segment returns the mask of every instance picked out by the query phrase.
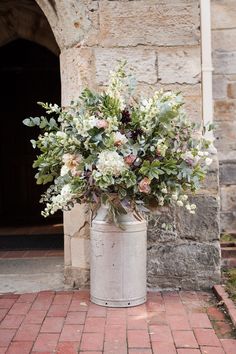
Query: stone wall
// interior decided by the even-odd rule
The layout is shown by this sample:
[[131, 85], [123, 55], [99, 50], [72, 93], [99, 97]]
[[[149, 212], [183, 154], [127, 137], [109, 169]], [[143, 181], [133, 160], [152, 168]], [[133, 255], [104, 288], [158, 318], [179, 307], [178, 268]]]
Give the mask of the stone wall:
[[213, 58], [213, 65], [214, 69], [213, 76], [214, 117], [217, 126], [215, 134], [216, 140], [215, 144], [218, 150], [220, 166], [220, 183], [221, 205], [221, 231], [224, 233], [236, 233], [236, 4], [235, 0], [212, 0], [212, 36]]
[[[202, 123], [201, 106], [201, 60], [200, 37], [200, 8], [198, 0], [129, 0], [71, 1], [67, 2], [60, 0], [52, 1], [36, 0], [46, 14], [61, 50], [62, 104], [66, 105], [77, 96], [84, 86], [97, 89], [106, 86], [109, 73], [115, 66], [118, 59], [126, 59], [137, 79], [137, 93], [145, 96], [161, 88], [182, 91], [186, 102], [186, 108], [192, 121]], [[190, 216], [182, 210], [167, 210], [161, 217], [154, 213], [150, 217], [148, 241], [148, 287], [153, 288], [176, 288], [191, 289], [206, 288], [219, 281], [220, 275], [220, 261], [218, 215], [218, 184], [217, 173], [218, 167], [216, 162], [208, 176], [208, 184], [194, 199], [198, 207], [196, 215]], [[64, 225], [65, 233], [65, 270], [66, 282], [80, 287], [89, 285], [89, 251], [88, 214], [83, 207], [78, 207], [72, 211], [65, 213]], [[161, 219], [174, 221], [175, 229], [171, 232], [163, 232], [160, 227]]]

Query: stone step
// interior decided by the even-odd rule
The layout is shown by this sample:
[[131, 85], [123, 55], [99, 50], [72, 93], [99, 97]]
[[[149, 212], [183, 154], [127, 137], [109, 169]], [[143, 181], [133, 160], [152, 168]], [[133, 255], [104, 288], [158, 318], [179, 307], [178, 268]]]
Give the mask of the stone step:
[[230, 247], [236, 247], [236, 241], [229, 241], [225, 242], [220, 242], [221, 248]]
[[236, 258], [236, 247], [221, 247], [221, 252], [223, 260], [224, 259], [232, 258]]

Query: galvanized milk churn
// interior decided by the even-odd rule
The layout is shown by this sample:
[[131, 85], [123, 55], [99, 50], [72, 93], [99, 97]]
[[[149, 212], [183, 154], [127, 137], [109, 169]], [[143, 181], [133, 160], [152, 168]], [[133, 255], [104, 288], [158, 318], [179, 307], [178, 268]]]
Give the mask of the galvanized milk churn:
[[120, 228], [114, 224], [106, 222], [107, 209], [107, 205], [101, 205], [96, 216], [92, 221], [90, 237], [91, 237], [90, 292], [92, 302], [100, 305], [112, 307], [126, 307], [139, 305], [146, 301], [146, 262], [147, 226], [145, 220], [137, 220], [131, 212], [125, 215], [119, 216], [119, 223], [123, 226]]

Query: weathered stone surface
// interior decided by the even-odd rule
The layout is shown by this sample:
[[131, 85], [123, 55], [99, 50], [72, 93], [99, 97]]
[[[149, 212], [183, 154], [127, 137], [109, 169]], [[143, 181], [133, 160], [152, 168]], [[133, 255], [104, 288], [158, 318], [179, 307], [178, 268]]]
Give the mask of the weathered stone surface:
[[64, 219], [64, 231], [65, 235], [67, 235], [71, 237], [77, 237], [81, 238], [86, 239], [88, 238], [89, 228], [89, 223], [90, 215], [88, 207], [89, 206], [76, 204], [74, 207], [71, 211], [67, 211], [63, 213]]
[[[234, 99], [227, 99], [223, 100], [215, 100], [214, 105], [214, 118], [218, 125], [218, 121], [229, 121], [234, 122], [235, 120], [236, 100]], [[227, 135], [228, 133], [226, 129], [225, 130], [225, 134]], [[225, 128], [227, 127], [226, 125]]]
[[211, 3], [211, 10], [212, 28], [214, 29], [235, 28], [236, 8], [235, 4], [235, 0], [212, 0]]
[[235, 160], [220, 162], [220, 184], [223, 185], [236, 185], [236, 151], [235, 154]]
[[92, 89], [96, 88], [95, 85], [95, 71], [93, 49], [87, 48], [72, 48], [63, 51], [60, 56], [61, 72], [62, 94], [62, 104], [65, 106], [70, 104], [71, 100], [77, 99], [82, 89], [86, 87], [90, 87]]
[[214, 73], [219, 74], [236, 74], [236, 51], [230, 52], [219, 51], [215, 51], [214, 53], [213, 51], [213, 61]]
[[80, 268], [74, 267], [69, 267], [65, 266], [64, 271], [64, 280], [65, 284], [78, 289], [88, 288], [89, 287], [90, 273], [89, 269]]
[[216, 138], [215, 143], [216, 148], [220, 151], [225, 151], [236, 150], [236, 121], [232, 121], [228, 120], [229, 121], [223, 120], [219, 120], [221, 121], [217, 121], [217, 125], [215, 130], [215, 134], [214, 134]]
[[233, 83], [229, 83], [227, 87], [227, 94], [229, 98], [231, 98], [236, 99], [236, 82], [231, 82]]
[[209, 288], [214, 284], [220, 281], [220, 247], [218, 242], [210, 243], [203, 242], [199, 243], [190, 241], [183, 241], [179, 240], [178, 242], [168, 242], [165, 244], [160, 244], [158, 243], [150, 245], [148, 252], [148, 287], [158, 289], [168, 288], [187, 289], [192, 289]]
[[[176, 241], [178, 237], [177, 233], [175, 229], [175, 212], [174, 208], [169, 208], [171, 207], [166, 208], [162, 207], [152, 211], [149, 215], [148, 218], [148, 250], [152, 243], [163, 243]], [[169, 225], [169, 230], [165, 228], [163, 224]]]
[[98, 1], [90, 0], [70, 1], [55, 1], [55, 7], [52, 7], [49, 1], [40, 0], [36, 0], [46, 16], [52, 29], [57, 42], [61, 50], [85, 43], [96, 46], [98, 38], [99, 21], [98, 10]]
[[101, 45], [110, 47], [117, 46], [135, 46], [139, 44], [146, 45], [170, 46], [175, 45], [189, 45], [198, 44], [200, 36], [199, 26], [200, 22], [199, 9], [199, 1], [190, 0], [162, 1], [152, 1], [141, 0], [137, 1], [130, 1], [126, 2], [118, 1], [100, 1], [100, 27], [101, 25], [100, 41]]
[[234, 233], [235, 233], [236, 229], [236, 212], [222, 212], [221, 215], [221, 232]]
[[227, 80], [225, 76], [223, 75], [213, 75], [213, 98], [214, 100], [221, 99], [225, 99], [227, 96]]
[[90, 240], [88, 239], [82, 239], [78, 237], [72, 237], [71, 240], [71, 263], [72, 267], [85, 268], [89, 269], [90, 255]]
[[132, 74], [136, 77], [137, 81], [146, 83], [153, 84], [157, 82], [156, 54], [154, 50], [150, 49], [142, 48], [123, 48], [125, 49], [119, 48], [108, 49], [104, 48], [96, 48], [95, 51], [96, 79], [98, 85], [107, 85], [109, 76], [111, 70], [114, 70], [117, 66], [117, 60], [127, 60], [127, 69], [130, 68], [132, 69]]
[[227, 212], [232, 211], [236, 212], [236, 185], [230, 185], [228, 186], [221, 186], [221, 193], [220, 191], [221, 197], [221, 209], [223, 212]]
[[191, 214], [183, 208], [178, 208], [176, 215], [176, 229], [180, 238], [202, 242], [207, 241], [219, 240], [219, 219], [218, 215], [219, 211], [219, 201], [218, 197], [209, 196], [205, 195], [198, 195], [194, 197], [189, 197], [189, 201], [197, 206], [195, 215]]
[[222, 51], [222, 50], [231, 52], [236, 50], [236, 30], [235, 28], [233, 29], [229, 29], [213, 30], [212, 33], [212, 46], [213, 50], [217, 50]]
[[162, 48], [158, 50], [158, 77], [161, 83], [169, 84], [174, 83], [184, 84], [182, 83], [190, 84], [195, 84], [201, 82], [201, 64], [200, 47], [187, 47], [185, 48]]

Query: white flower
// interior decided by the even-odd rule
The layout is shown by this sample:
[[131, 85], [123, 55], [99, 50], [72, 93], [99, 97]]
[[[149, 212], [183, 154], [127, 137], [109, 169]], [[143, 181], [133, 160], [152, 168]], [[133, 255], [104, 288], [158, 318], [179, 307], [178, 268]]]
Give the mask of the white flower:
[[198, 156], [202, 157], [203, 155], [204, 157], [204, 152], [203, 151], [199, 151], [198, 154]]
[[165, 194], [168, 193], [167, 188], [165, 187], [161, 189], [161, 192]]
[[113, 135], [115, 145], [122, 145], [128, 142], [128, 140], [125, 135], [124, 135], [119, 132], [115, 132]]
[[184, 204], [183, 203], [181, 200], [178, 200], [177, 203], [178, 206], [183, 207]]
[[97, 168], [101, 173], [106, 174], [111, 174], [115, 176], [120, 176], [123, 171], [127, 169], [127, 166], [122, 156], [120, 156], [116, 151], [112, 151], [106, 150], [101, 152], [98, 156]]
[[188, 204], [185, 205], [187, 206], [185, 206], [188, 211], [192, 214], [195, 214], [196, 205], [195, 204], [191, 204], [191, 206], [188, 202]]
[[181, 155], [182, 159], [186, 161], [187, 160], [194, 160], [194, 157], [191, 151], [186, 151], [182, 156]]
[[65, 165], [63, 165], [61, 169], [60, 174], [62, 176], [66, 175], [69, 171], [69, 168]]
[[211, 165], [212, 161], [212, 159], [207, 157], [205, 160], [205, 162], [207, 166]]
[[180, 199], [183, 201], [187, 201], [188, 197], [187, 195], [183, 195], [179, 197], [181, 198]]
[[62, 132], [63, 131], [58, 131], [56, 134], [57, 137], [64, 139], [68, 138], [67, 137], [66, 133]]
[[163, 206], [164, 204], [164, 198], [162, 197], [158, 197], [158, 201], [160, 206]]
[[191, 211], [191, 207], [189, 203], [187, 204], [186, 204], [185, 208], [189, 211]]
[[177, 193], [173, 193], [171, 197], [173, 199], [171, 200], [177, 201], [178, 200], [178, 196]]
[[61, 195], [63, 196], [67, 196], [71, 195], [71, 188], [70, 184], [65, 184], [67, 185], [64, 185], [61, 191]]

